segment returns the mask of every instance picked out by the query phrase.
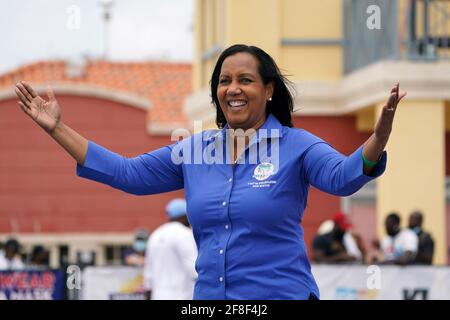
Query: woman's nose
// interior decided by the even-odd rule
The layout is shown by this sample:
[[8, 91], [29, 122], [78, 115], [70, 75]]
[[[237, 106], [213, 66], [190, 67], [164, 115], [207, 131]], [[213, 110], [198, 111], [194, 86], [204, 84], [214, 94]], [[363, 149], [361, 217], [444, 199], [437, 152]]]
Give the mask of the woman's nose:
[[228, 87], [227, 94], [234, 95], [240, 94], [242, 91], [238, 84], [234, 83], [233, 83]]

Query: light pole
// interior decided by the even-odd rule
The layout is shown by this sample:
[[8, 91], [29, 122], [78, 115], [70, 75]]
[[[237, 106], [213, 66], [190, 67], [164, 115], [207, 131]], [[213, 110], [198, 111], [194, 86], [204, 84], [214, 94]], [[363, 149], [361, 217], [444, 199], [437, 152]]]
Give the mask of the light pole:
[[103, 42], [104, 46], [103, 51], [103, 59], [107, 60], [109, 48], [109, 22], [111, 19], [111, 8], [114, 2], [113, 0], [100, 0], [100, 5], [102, 6], [103, 10], [104, 30], [104, 37]]

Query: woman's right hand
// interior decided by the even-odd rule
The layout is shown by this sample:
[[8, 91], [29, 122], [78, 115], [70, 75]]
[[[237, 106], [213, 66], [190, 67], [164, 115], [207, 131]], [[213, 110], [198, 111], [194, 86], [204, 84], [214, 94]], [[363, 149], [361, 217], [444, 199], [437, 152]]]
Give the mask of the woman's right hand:
[[32, 87], [23, 81], [16, 84], [15, 92], [20, 100], [19, 104], [24, 112], [29, 116], [40, 126], [49, 133], [52, 133], [53, 131], [61, 121], [61, 109], [50, 86], [48, 86], [47, 93], [48, 101], [40, 97], [32, 88]]

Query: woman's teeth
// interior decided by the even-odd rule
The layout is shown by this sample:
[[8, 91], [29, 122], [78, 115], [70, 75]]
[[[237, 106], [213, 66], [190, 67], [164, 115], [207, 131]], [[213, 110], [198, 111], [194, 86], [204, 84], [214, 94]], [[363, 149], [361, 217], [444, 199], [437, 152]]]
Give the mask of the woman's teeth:
[[234, 101], [229, 101], [228, 104], [230, 107], [240, 107], [246, 105], [246, 101], [238, 100]]

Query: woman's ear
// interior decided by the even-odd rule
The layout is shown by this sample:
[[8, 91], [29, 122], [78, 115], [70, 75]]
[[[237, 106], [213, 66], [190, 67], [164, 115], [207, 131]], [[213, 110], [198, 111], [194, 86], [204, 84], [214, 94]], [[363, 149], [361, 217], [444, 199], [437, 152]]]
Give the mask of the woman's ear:
[[272, 81], [270, 82], [265, 86], [266, 90], [266, 100], [271, 101], [273, 96], [274, 88], [274, 82]]

